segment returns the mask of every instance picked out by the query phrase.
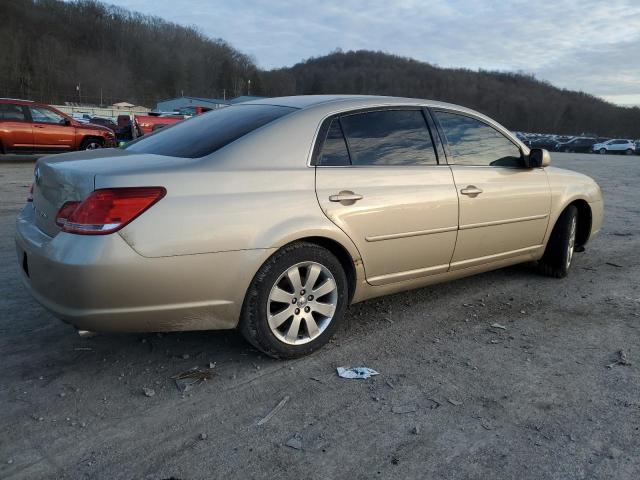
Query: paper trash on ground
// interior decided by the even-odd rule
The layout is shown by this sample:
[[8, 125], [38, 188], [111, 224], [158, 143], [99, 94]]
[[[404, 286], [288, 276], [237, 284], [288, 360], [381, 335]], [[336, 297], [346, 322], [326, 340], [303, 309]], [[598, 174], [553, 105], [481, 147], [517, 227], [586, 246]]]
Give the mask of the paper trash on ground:
[[367, 367], [352, 367], [348, 368], [344, 367], [337, 367], [337, 371], [338, 375], [342, 378], [351, 379], [366, 379], [378, 374], [380, 373], [376, 371]]

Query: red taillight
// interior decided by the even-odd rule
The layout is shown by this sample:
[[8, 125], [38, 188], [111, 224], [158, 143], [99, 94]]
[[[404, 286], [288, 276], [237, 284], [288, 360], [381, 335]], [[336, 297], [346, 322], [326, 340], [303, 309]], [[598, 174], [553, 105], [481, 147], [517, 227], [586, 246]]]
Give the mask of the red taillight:
[[30, 187], [29, 192], [27, 199], [27, 202], [33, 202], [33, 196], [34, 184], [32, 183]]
[[58, 214], [58, 218], [64, 218], [63, 211], [66, 206], [68, 209], [66, 220], [62, 226], [62, 230], [70, 233], [96, 235], [112, 233], [122, 228], [133, 220], [166, 195], [166, 189], [162, 187], [133, 187], [131, 188], [121, 188], [97, 190], [93, 192], [83, 201], [72, 210], [71, 202], [65, 203]]
[[56, 216], [56, 223], [60, 228], [64, 227], [68, 220], [71, 214], [77, 209], [81, 202], [77, 201], [68, 201], [70, 202], [65, 202], [58, 212]]

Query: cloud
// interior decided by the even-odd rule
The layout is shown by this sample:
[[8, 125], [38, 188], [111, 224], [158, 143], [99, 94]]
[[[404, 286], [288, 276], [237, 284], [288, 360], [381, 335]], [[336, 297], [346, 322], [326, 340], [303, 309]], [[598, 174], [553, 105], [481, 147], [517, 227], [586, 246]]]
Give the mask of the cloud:
[[430, 2], [403, 0], [392, 2], [381, 0], [326, 0], [322, 2], [247, 0], [242, 2], [199, 0], [110, 0], [115, 4], [183, 24], [196, 26], [205, 34], [213, 38], [222, 38], [254, 59], [263, 68], [289, 66], [309, 57], [323, 55], [337, 48], [379, 50], [410, 57], [442, 66], [525, 71], [565, 88], [582, 90], [609, 98], [640, 99], [640, 3], [635, 0], [556, 0], [487, 2], [483, 0], [434, 0]]

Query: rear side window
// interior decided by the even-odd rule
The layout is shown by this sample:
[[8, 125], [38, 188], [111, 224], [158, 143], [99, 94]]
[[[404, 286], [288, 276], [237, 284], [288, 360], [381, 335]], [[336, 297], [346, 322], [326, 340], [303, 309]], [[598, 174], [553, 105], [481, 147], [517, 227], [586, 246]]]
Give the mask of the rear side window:
[[147, 153], [168, 156], [188, 158], [200, 158], [212, 153], [251, 132], [297, 109], [289, 107], [266, 105], [236, 105], [215, 110], [162, 129], [143, 137], [127, 146], [126, 150], [138, 153]]
[[27, 119], [24, 108], [23, 106], [14, 104], [0, 104], [0, 121], [26, 121]]
[[488, 125], [476, 119], [463, 115], [448, 112], [436, 111], [436, 116], [445, 135], [453, 158], [448, 159], [448, 164], [474, 166], [496, 166], [519, 167], [523, 166], [520, 149], [504, 135]]
[[317, 164], [321, 166], [346, 166], [350, 165], [349, 155], [339, 119], [335, 118], [332, 121], [328, 130]]
[[340, 121], [348, 145], [352, 165], [359, 165], [405, 166], [418, 165], [437, 165], [437, 159], [426, 121], [421, 110], [382, 110], [342, 116]]

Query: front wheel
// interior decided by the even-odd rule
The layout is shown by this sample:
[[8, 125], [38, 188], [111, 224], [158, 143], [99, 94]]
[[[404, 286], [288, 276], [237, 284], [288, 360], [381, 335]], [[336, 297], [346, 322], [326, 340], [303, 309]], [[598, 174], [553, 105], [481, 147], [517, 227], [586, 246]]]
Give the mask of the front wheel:
[[93, 138], [89, 138], [84, 140], [83, 141], [80, 148], [82, 150], [91, 150], [98, 149], [103, 147], [103, 141], [98, 139]]
[[601, 148], [599, 151], [600, 154], [606, 154], [607, 152], [605, 148]]
[[576, 205], [569, 205], [563, 212], [558, 219], [554, 227], [542, 258], [538, 263], [541, 271], [545, 275], [557, 278], [562, 278], [567, 275], [574, 255], [577, 228], [578, 212]]
[[331, 252], [315, 244], [304, 242], [296, 242], [281, 249], [269, 258], [255, 276], [246, 295], [242, 310], [239, 328], [244, 337], [259, 350], [275, 358], [296, 358], [315, 351], [327, 342], [343, 318], [348, 298], [347, 278], [342, 265]]

